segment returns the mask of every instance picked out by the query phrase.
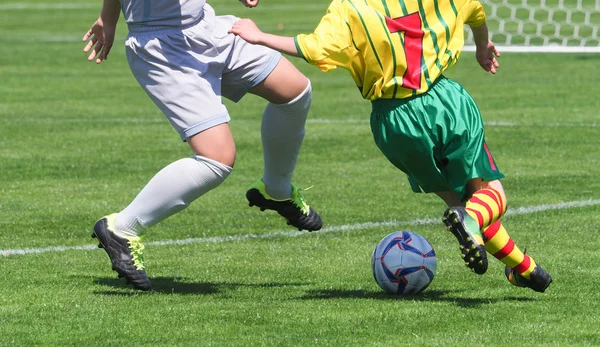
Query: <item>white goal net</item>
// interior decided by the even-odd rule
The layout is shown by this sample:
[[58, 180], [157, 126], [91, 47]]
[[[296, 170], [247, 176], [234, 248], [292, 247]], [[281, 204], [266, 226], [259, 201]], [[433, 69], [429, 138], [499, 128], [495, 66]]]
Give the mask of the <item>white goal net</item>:
[[[510, 52], [600, 52], [600, 0], [480, 0], [486, 11], [491, 38], [501, 51]], [[471, 31], [467, 28], [465, 36], [465, 50], [474, 50]]]

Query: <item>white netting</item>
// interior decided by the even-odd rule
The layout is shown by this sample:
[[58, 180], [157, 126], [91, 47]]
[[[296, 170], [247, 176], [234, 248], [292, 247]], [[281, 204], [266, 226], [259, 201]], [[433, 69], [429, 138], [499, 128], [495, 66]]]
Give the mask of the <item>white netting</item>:
[[[489, 30], [494, 43], [505, 51], [576, 52], [600, 52], [600, 0], [480, 0], [486, 11]], [[467, 28], [465, 44], [472, 45], [472, 32]], [[466, 50], [474, 47], [470, 46]]]

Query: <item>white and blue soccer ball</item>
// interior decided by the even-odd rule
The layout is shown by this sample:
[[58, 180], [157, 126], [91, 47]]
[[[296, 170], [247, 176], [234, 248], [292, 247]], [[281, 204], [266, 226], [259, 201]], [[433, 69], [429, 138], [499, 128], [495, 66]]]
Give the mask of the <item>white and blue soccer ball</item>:
[[435, 251], [429, 242], [423, 236], [411, 231], [396, 231], [383, 238], [375, 248], [372, 259], [372, 271], [375, 279], [379, 286], [385, 291], [391, 294], [400, 295], [410, 295], [419, 293], [426, 289], [430, 284], [435, 276], [437, 263]]

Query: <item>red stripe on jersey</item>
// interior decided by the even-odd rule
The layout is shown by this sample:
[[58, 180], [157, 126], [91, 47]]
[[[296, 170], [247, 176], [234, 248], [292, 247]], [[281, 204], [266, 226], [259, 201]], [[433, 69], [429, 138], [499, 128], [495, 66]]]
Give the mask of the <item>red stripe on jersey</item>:
[[491, 167], [492, 170], [497, 171], [493, 157], [491, 153], [488, 148], [487, 144], [484, 141], [483, 147], [484, 145], [484, 150], [485, 150], [488, 157], [489, 163]]
[[524, 258], [522, 262], [514, 268], [521, 274], [523, 273], [530, 267], [531, 263], [531, 259], [528, 255], [524, 255]]
[[505, 257], [511, 253], [515, 247], [514, 241], [511, 239], [509, 239], [509, 240], [505, 246], [500, 250], [494, 254], [494, 257], [498, 258], [496, 259], [501, 259]]

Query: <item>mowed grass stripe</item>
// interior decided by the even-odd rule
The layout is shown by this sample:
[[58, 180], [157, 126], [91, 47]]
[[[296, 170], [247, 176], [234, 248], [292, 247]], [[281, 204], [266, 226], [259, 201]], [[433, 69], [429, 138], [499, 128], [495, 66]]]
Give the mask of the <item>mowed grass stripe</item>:
[[[152, 124], [165, 123], [166, 119], [159, 117], [149, 117], [145, 118], [129, 117], [123, 118], [31, 118], [10, 118], [4, 119], [5, 123], [16, 123], [57, 124], [76, 124], [80, 123], [85, 124], [101, 123], [105, 124], [136, 123], [148, 123]], [[498, 121], [484, 121], [485, 127], [533, 127], [538, 128], [542, 127], [549, 128], [577, 128], [581, 127], [586, 128], [592, 128], [599, 127], [600, 123], [594, 122], [543, 122], [539, 123], [533, 122], [522, 122], [504, 121], [500, 120]], [[322, 118], [308, 118], [306, 123], [313, 124], [369, 124], [368, 115], [363, 119], [344, 119]], [[232, 123], [257, 123], [256, 119], [234, 119]]]
[[[190, 244], [205, 243], [219, 243], [235, 241], [242, 241], [254, 239], [267, 239], [279, 237], [294, 237], [308, 234], [304, 231], [277, 231], [261, 234], [248, 234], [201, 238], [191, 238], [176, 240], [165, 240], [145, 243], [149, 246], [184, 245]], [[359, 230], [383, 227], [394, 227], [410, 225], [432, 225], [440, 222], [440, 218], [425, 218], [421, 219], [415, 219], [408, 221], [398, 221], [394, 220], [378, 222], [373, 222], [343, 225], [327, 227], [312, 233], [323, 233]], [[600, 200], [595, 199], [591, 200], [585, 200], [521, 207], [507, 211], [506, 215], [522, 215], [553, 210], [559, 210], [571, 208], [579, 208], [600, 205]], [[0, 250], [0, 254], [5, 256], [16, 255], [26, 255], [53, 252], [58, 252], [82, 250], [85, 251], [97, 249], [97, 247], [92, 245], [86, 245], [84, 246], [60, 246], [37, 248], [31, 248], [7, 250]]]

